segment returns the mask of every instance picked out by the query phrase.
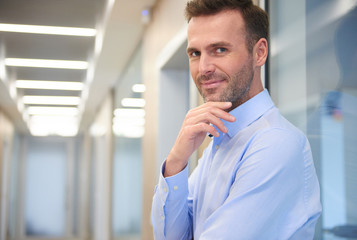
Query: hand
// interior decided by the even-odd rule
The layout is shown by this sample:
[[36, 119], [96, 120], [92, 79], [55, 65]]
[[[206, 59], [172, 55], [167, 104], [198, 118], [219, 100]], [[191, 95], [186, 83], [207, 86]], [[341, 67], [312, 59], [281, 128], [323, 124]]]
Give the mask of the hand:
[[227, 102], [208, 102], [200, 106], [189, 111], [186, 116], [178, 136], [174, 145], [170, 152], [166, 161], [164, 176], [165, 177], [171, 176], [176, 174], [183, 170], [187, 164], [189, 158], [192, 154], [202, 143], [208, 133], [216, 137], [220, 136], [218, 132], [212, 125], [215, 125], [221, 132], [226, 133], [227, 129], [224, 125], [221, 119], [231, 122], [235, 122], [235, 117], [224, 111], [231, 107], [233, 103]]

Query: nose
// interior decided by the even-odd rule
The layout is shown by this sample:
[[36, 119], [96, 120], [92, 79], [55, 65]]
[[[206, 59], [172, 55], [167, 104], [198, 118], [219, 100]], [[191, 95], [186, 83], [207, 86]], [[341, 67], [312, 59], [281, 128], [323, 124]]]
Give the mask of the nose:
[[200, 59], [199, 62], [199, 74], [202, 75], [206, 76], [211, 74], [215, 72], [215, 66], [213, 60], [211, 56], [207, 54], [201, 53]]

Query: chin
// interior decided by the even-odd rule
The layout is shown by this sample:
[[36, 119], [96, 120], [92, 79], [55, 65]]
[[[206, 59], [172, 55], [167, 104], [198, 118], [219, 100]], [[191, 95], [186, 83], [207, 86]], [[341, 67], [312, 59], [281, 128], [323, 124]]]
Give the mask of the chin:
[[222, 100], [218, 98], [210, 97], [204, 97], [204, 101], [207, 102], [222, 102]]

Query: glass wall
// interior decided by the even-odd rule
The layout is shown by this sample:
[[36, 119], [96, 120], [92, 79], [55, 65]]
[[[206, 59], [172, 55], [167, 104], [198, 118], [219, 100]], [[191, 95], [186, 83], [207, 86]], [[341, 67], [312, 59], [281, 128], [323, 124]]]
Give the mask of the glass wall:
[[70, 238], [79, 235], [79, 216], [78, 214], [80, 210], [79, 197], [81, 190], [79, 183], [80, 168], [78, 160], [78, 142], [76, 138], [70, 138], [48, 137], [47, 138], [26, 136], [16, 137], [14, 150], [19, 152], [14, 155], [14, 161], [11, 167], [10, 216], [9, 221], [12, 239], [33, 238], [51, 238], [55, 237]]
[[142, 50], [140, 45], [135, 52], [132, 59], [127, 66], [126, 71], [120, 78], [115, 89], [113, 128], [114, 137], [113, 188], [113, 211], [112, 228], [114, 239], [140, 239], [141, 230], [142, 200], [142, 166], [141, 143], [144, 132], [145, 116], [144, 105], [146, 104], [141, 95], [145, 92], [145, 87], [142, 83], [142, 63]]
[[286, 0], [269, 1], [269, 9], [271, 24], [270, 66], [269, 70], [270, 88], [271, 95], [284, 116], [306, 133], [311, 143], [314, 159], [321, 187], [321, 199], [323, 207], [323, 212], [316, 230], [315, 239], [357, 239], [357, 109], [357, 0], [306, 0], [302, 1]]
[[26, 161], [25, 200], [25, 212], [26, 236], [65, 236], [66, 230], [66, 211], [65, 207], [66, 193], [66, 146], [64, 142], [49, 142], [32, 139], [32, 141], [28, 141], [28, 153]]

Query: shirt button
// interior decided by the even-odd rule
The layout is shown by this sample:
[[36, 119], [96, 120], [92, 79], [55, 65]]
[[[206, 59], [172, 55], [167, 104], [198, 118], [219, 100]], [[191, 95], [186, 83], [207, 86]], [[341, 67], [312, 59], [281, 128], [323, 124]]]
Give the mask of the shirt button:
[[163, 190], [166, 194], [168, 191], [166, 187], [164, 187]]
[[178, 186], [174, 186], [173, 188], [175, 191], [178, 190]]
[[218, 150], [219, 148], [219, 146], [217, 145], [215, 145], [215, 149]]
[[161, 216], [161, 219], [164, 220], [165, 220], [165, 216]]

